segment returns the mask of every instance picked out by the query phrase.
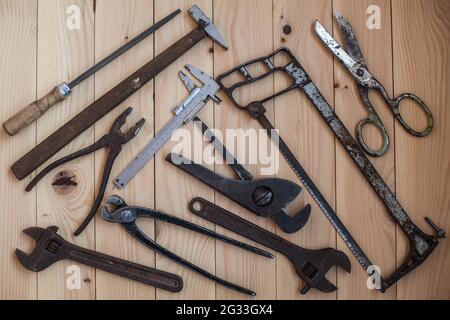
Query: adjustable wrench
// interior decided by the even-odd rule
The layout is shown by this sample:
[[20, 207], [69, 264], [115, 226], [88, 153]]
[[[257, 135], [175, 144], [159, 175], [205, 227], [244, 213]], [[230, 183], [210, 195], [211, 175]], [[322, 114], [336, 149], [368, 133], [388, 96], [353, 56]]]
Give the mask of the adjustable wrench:
[[286, 256], [294, 265], [297, 275], [304, 281], [304, 285], [300, 292], [305, 295], [312, 287], [323, 292], [333, 292], [338, 288], [324, 277], [333, 265], [337, 265], [350, 274], [351, 268], [351, 263], [347, 256], [342, 252], [331, 248], [327, 248], [318, 250], [311, 250], [300, 247], [246, 220], [236, 215], [201, 198], [195, 198], [190, 202], [189, 207], [192, 213], [218, 225], [256, 242], [272, 249]]
[[31, 227], [22, 231], [36, 241], [36, 246], [30, 256], [17, 248], [15, 252], [20, 263], [27, 269], [31, 271], [38, 272], [43, 270], [60, 260], [68, 259], [83, 264], [133, 280], [172, 292], [178, 292], [182, 290], [183, 286], [183, 279], [177, 275], [151, 268], [87, 249], [79, 247], [67, 241], [57, 234], [58, 227], [52, 226], [45, 229], [37, 227]]
[[255, 214], [262, 217], [272, 217], [281, 211], [299, 195], [301, 188], [296, 184], [288, 180], [276, 178], [272, 178], [249, 180], [240, 180], [228, 178], [220, 175], [175, 153], [171, 153], [165, 158], [168, 162], [199, 180], [245, 208]]

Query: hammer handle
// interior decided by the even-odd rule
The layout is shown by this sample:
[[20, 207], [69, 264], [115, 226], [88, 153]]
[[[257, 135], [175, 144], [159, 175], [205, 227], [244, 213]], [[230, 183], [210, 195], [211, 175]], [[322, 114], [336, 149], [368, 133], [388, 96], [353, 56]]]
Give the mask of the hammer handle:
[[206, 32], [202, 29], [198, 27], [182, 38], [173, 44], [159, 55], [101, 97], [70, 120], [62, 127], [56, 131], [12, 165], [11, 169], [16, 177], [21, 181], [75, 138], [101, 118], [112, 110], [129, 97], [173, 62], [200, 41], [207, 36]]
[[31, 103], [27, 106], [18, 112], [13, 116], [5, 122], [3, 123], [3, 127], [6, 132], [11, 136], [15, 135], [25, 128], [31, 124], [45, 113], [49, 109], [56, 104], [66, 98], [59, 92], [58, 87], [56, 87], [45, 96]]

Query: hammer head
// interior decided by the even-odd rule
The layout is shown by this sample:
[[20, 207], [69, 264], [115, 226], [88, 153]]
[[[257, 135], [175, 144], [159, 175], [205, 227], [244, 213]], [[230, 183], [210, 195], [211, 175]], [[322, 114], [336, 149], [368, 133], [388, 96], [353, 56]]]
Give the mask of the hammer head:
[[18, 260], [28, 270], [36, 272], [42, 271], [57, 261], [61, 260], [62, 248], [64, 240], [57, 234], [58, 227], [50, 227], [46, 229], [36, 227], [31, 227], [22, 231], [36, 241], [36, 246], [32, 253], [29, 255], [18, 249], [15, 252]]
[[203, 28], [207, 35], [213, 40], [220, 46], [227, 51], [228, 47], [225, 39], [220, 33], [217, 28], [206, 15], [202, 12], [198, 6], [194, 5], [188, 11], [191, 16], [198, 24], [202, 28]]

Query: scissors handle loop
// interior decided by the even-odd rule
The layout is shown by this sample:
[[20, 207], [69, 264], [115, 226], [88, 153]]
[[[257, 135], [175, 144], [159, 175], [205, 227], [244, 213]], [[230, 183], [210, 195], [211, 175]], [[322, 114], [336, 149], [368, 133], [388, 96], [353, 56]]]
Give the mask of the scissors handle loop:
[[[394, 99], [390, 99], [384, 87], [380, 83], [377, 89], [378, 89], [382, 95], [385, 101], [390, 107], [394, 115], [407, 132], [412, 135], [418, 137], [424, 137], [430, 134], [434, 126], [434, 119], [432, 113], [428, 107], [420, 98], [413, 94], [409, 93], [405, 93], [400, 95]], [[417, 131], [410, 127], [409, 125], [403, 118], [400, 111], [400, 103], [404, 100], [411, 100], [420, 107], [421, 110], [425, 113], [427, 120], [427, 127], [422, 131]]]
[[[388, 135], [387, 131], [379, 118], [376, 114], [372, 113], [371, 112], [370, 116], [360, 121], [357, 126], [356, 135], [358, 141], [361, 146], [367, 154], [373, 157], [380, 157], [384, 155], [388, 151], [390, 143], [389, 135]], [[380, 149], [376, 150], [371, 149], [367, 144], [364, 139], [363, 134], [363, 128], [369, 124], [374, 125], [378, 129], [379, 129], [382, 135], [383, 143]]]

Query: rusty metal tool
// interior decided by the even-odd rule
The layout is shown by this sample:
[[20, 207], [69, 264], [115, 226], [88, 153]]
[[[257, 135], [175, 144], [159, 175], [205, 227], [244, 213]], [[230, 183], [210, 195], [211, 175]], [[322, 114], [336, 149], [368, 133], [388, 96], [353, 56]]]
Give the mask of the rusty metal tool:
[[[420, 98], [413, 94], [409, 93], [404, 93], [393, 99], [390, 98], [386, 90], [380, 82], [369, 72], [364, 58], [351, 25], [348, 20], [339, 13], [335, 13], [336, 18], [346, 44], [348, 50], [348, 54], [317, 20], [315, 24], [315, 31], [322, 41], [346, 68], [358, 84], [358, 92], [369, 114], [369, 116], [358, 123], [356, 130], [356, 136], [358, 141], [365, 152], [371, 156], [375, 157], [379, 157], [385, 154], [389, 147], [389, 136], [381, 120], [370, 101], [369, 96], [369, 89], [375, 89], [381, 94], [385, 102], [389, 106], [395, 117], [407, 132], [412, 135], [418, 137], [424, 137], [430, 134], [434, 125], [433, 115], [428, 107]], [[412, 128], [401, 115], [400, 108], [400, 103], [408, 98], [419, 106], [426, 116], [427, 120], [427, 127], [422, 131], [417, 131]], [[369, 124], [373, 124], [381, 133], [383, 138], [383, 146], [378, 150], [372, 150], [365, 142], [363, 136], [363, 128]]]
[[186, 260], [160, 245], [155, 241], [146, 235], [136, 224], [136, 220], [140, 218], [148, 218], [175, 225], [224, 242], [256, 254], [273, 259], [273, 254], [222, 235], [190, 222], [165, 213], [147, 208], [136, 206], [130, 206], [119, 196], [113, 195], [105, 202], [112, 208], [104, 207], [102, 209], [103, 220], [114, 223], [120, 223], [129, 234], [144, 245], [167, 257], [177, 263], [201, 275], [226, 287], [248, 295], [255, 296], [255, 292], [224, 280], [216, 276]]
[[193, 6], [188, 11], [191, 17], [198, 23], [198, 27], [176, 42], [152, 60], [90, 105], [26, 154], [12, 165], [11, 169], [16, 177], [21, 180], [31, 173], [66, 145], [101, 118], [120, 104], [177, 59], [203, 39], [209, 37], [225, 49], [227, 48], [226, 42], [215, 26], [210, 20], [197, 6]]
[[[242, 181], [250, 181], [254, 180], [253, 175], [241, 165], [233, 155], [215, 135], [201, 119], [197, 117], [194, 118], [194, 123], [198, 125], [206, 139], [213, 145], [215, 149], [222, 157]], [[292, 217], [291, 217], [282, 210], [271, 216], [271, 217], [282, 230], [287, 233], [294, 233], [300, 230], [307, 222], [310, 216], [311, 211], [311, 207], [308, 203], [305, 207]], [[188, 91], [192, 93], [197, 88], [190, 78], [180, 71], [179, 76]], [[264, 192], [260, 195], [273, 196], [272, 194]], [[257, 196], [261, 199], [258, 201], [263, 201], [264, 196]]]
[[[255, 59], [234, 68], [218, 77], [217, 81], [224, 90], [226, 94], [239, 109], [245, 110], [266, 129], [268, 134], [276, 134], [272, 125], [265, 115], [264, 103], [295, 89], [300, 89], [304, 92], [356, 164], [386, 207], [391, 216], [398, 224], [409, 240], [410, 250], [404, 262], [388, 277], [383, 279], [380, 274], [381, 284], [379, 290], [383, 292], [417, 267], [422, 264], [439, 244], [439, 238], [445, 237], [445, 232], [439, 228], [427, 217], [426, 220], [434, 230], [436, 234], [432, 236], [425, 233], [415, 225], [387, 185], [368, 159], [360, 145], [356, 142], [302, 67], [297, 59], [288, 48], [281, 48], [270, 55]], [[315, 200], [366, 272], [368, 272], [373, 265], [336, 213], [283, 140], [278, 136], [280, 152]], [[290, 85], [269, 96], [257, 101], [253, 101], [247, 104], [240, 103], [233, 95], [234, 90], [271, 76], [276, 72], [286, 74], [291, 80]], [[254, 64], [265, 64], [265, 71], [254, 78], [247, 69]], [[234, 73], [239, 73], [243, 80], [228, 86], [224, 85], [224, 79]], [[280, 65], [276, 64], [277, 58], [281, 60], [287, 57], [288, 62]]]
[[300, 294], [306, 294], [312, 287], [323, 292], [332, 292], [338, 288], [324, 277], [333, 266], [340, 267], [350, 274], [351, 268], [351, 263], [347, 256], [342, 252], [331, 248], [327, 248], [318, 250], [311, 250], [300, 247], [244, 219], [202, 198], [194, 198], [189, 205], [191, 212], [198, 216], [256, 242], [272, 249], [286, 256], [294, 265], [297, 275], [303, 280], [304, 284]]
[[[199, 125], [204, 135], [210, 143], [212, 143], [217, 152], [221, 155], [239, 178], [243, 181], [250, 181], [254, 180], [253, 175], [241, 165], [233, 155], [214, 134], [202, 120], [197, 117], [194, 122]], [[311, 205], [309, 203], [292, 217], [282, 210], [270, 216], [283, 232], [290, 234], [297, 232], [304, 227], [309, 219], [311, 212]], [[262, 192], [259, 196], [255, 196], [260, 200], [255, 202], [261, 204], [261, 202], [268, 197], [272, 197], [273, 193]], [[252, 200], [256, 200], [254, 196]]]
[[182, 290], [183, 286], [183, 281], [180, 276], [127, 261], [94, 251], [79, 247], [71, 243], [64, 239], [57, 233], [58, 227], [52, 226], [45, 229], [37, 227], [33, 227], [23, 230], [24, 233], [36, 241], [36, 245], [32, 253], [29, 255], [17, 248], [15, 252], [17, 258], [22, 265], [27, 269], [34, 272], [39, 272], [47, 268], [53, 264], [61, 260], [71, 260], [83, 264], [136, 281], [165, 290], [172, 292], [178, 292]]
[[287, 233], [293, 233], [303, 227], [309, 217], [310, 211], [310, 206], [307, 206], [303, 209], [293, 218], [286, 214], [283, 209], [298, 196], [301, 191], [301, 187], [291, 181], [277, 178], [256, 179], [248, 180], [238, 180], [225, 177], [218, 174], [175, 153], [171, 153], [165, 158], [168, 162], [214, 189], [233, 201], [257, 215], [263, 217], [270, 217], [282, 228], [286, 229]]
[[55, 168], [68, 162], [96, 151], [102, 148], [108, 147], [109, 153], [105, 165], [98, 193], [91, 209], [89, 213], [78, 229], [74, 233], [77, 237], [86, 228], [95, 215], [102, 201], [113, 165], [115, 160], [122, 150], [122, 146], [126, 144], [138, 134], [145, 121], [143, 118], [139, 121], [124, 134], [121, 130], [122, 126], [124, 125], [128, 116], [132, 111], [132, 107], [129, 107], [117, 117], [110, 129], [109, 133], [105, 135], [92, 145], [58, 160], [48, 166], [39, 173], [29, 184], [26, 188], [26, 191], [30, 192], [41, 179]]
[[179, 14], [182, 11], [178, 9], [161, 20], [125, 44], [76, 78], [68, 83], [64, 82], [54, 88], [50, 93], [36, 101], [33, 102], [18, 112], [12, 117], [3, 123], [3, 128], [12, 137], [28, 126], [40, 117], [53, 106], [69, 97], [72, 91], [72, 89], [114, 60], [152, 34]]
[[195, 87], [187, 98], [182, 102], [172, 109], [175, 115], [156, 135], [143, 149], [125, 169], [114, 179], [114, 184], [120, 189], [124, 188], [135, 175], [144, 167], [146, 163], [152, 159], [155, 154], [170, 138], [173, 132], [178, 129], [183, 125], [192, 121], [195, 116], [200, 112], [210, 99], [220, 103], [220, 100], [216, 94], [220, 89], [219, 85], [209, 76], [200, 70], [190, 65], [186, 65], [185, 68], [204, 85], [201, 87]]

